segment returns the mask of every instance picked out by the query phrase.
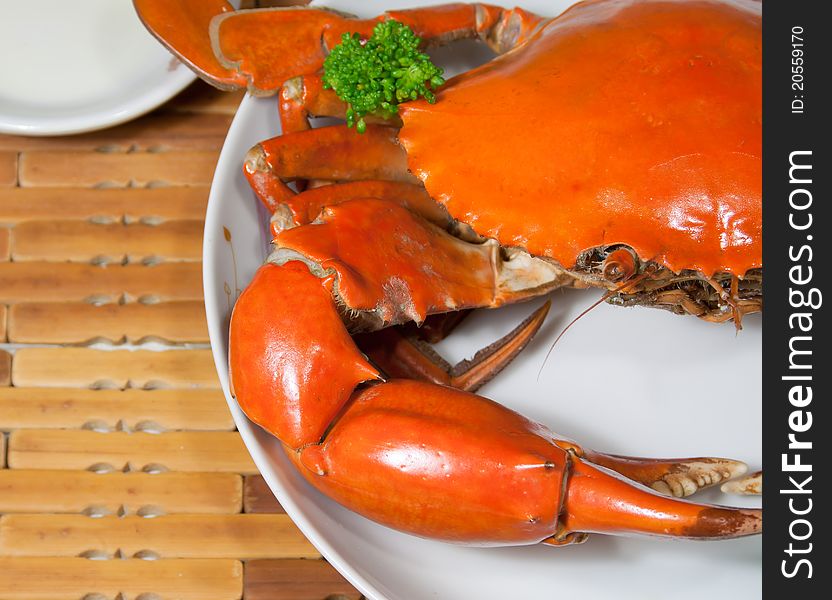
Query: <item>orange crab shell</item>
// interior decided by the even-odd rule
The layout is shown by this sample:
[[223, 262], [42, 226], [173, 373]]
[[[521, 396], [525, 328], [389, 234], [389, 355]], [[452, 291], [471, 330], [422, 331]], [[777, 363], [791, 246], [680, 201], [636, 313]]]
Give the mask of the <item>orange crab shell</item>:
[[436, 105], [421, 101], [401, 105], [403, 125], [399, 138], [407, 151], [410, 170], [421, 178], [431, 196], [445, 204], [452, 215], [506, 246], [519, 246], [571, 268], [585, 249], [613, 244], [628, 244], [644, 259], [656, 261], [676, 272], [689, 268], [710, 275], [721, 271], [741, 276], [762, 264], [761, 235], [761, 12], [759, 3], [676, 0], [592, 0], [576, 5], [538, 30], [525, 44], [479, 68], [452, 79], [439, 93]]

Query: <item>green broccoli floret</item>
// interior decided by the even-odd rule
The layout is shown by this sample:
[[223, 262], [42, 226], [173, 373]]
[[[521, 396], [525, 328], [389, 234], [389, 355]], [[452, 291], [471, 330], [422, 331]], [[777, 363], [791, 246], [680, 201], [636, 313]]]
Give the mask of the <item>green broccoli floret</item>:
[[347, 103], [346, 120], [349, 127], [355, 126], [358, 133], [366, 131], [365, 115], [372, 114], [387, 118], [397, 113], [399, 103], [423, 97], [430, 103], [437, 101], [432, 90], [444, 83], [443, 70], [432, 63], [429, 56], [419, 51], [421, 41], [408, 26], [394, 20], [387, 20], [376, 25], [370, 38], [364, 42], [357, 33], [343, 34], [341, 43], [334, 47], [324, 62], [323, 88], [334, 90], [339, 97]]

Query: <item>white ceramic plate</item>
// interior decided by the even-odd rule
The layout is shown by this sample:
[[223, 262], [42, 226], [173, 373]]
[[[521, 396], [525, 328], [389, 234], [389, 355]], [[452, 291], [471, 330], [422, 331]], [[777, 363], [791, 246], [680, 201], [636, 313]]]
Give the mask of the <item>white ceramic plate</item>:
[[195, 79], [195, 75], [179, 62], [152, 37], [138, 19], [131, 0], [0, 0], [0, 70], [3, 74], [3, 82], [0, 86], [0, 132], [25, 135], [53, 135], [77, 133], [103, 128], [126, 121], [155, 108], [175, 95]]
[[[284, 508], [321, 553], [369, 598], [394, 600], [461, 599], [495, 600], [553, 598], [568, 595], [584, 599], [717, 598], [758, 598], [761, 594], [761, 537], [713, 543], [596, 536], [583, 545], [563, 548], [537, 547], [490, 549], [464, 548], [415, 538], [375, 524], [331, 502], [309, 486], [283, 457], [277, 441], [247, 420], [227, 391], [227, 329], [230, 310], [238, 292], [245, 286], [267, 253], [266, 218], [241, 173], [242, 157], [251, 145], [280, 131], [274, 99], [245, 99], [233, 123], [217, 167], [206, 219], [204, 254], [204, 285], [210, 336], [217, 368], [237, 425], [258, 467]], [[611, 452], [650, 456], [725, 455], [746, 461], [754, 468], [761, 466], [761, 321], [758, 314], [744, 319], [744, 330], [737, 336], [732, 325], [713, 325], [651, 308], [624, 309], [602, 305], [580, 320], [560, 341], [539, 379], [537, 375], [548, 346], [565, 324], [598, 297], [594, 292], [563, 291], [552, 294], [553, 308], [545, 327], [522, 356], [481, 392], [590, 447]], [[475, 314], [439, 348], [453, 362], [504, 334], [533, 309], [534, 303]], [[329, 2], [331, 6], [368, 15], [412, 2], [363, 3]], [[702, 501], [747, 506], [760, 505], [758, 500], [722, 495], [717, 489], [701, 494]], [[569, 3], [523, 0], [523, 6], [543, 14], [553, 14]], [[461, 62], [481, 60], [482, 53], [465, 44]]]

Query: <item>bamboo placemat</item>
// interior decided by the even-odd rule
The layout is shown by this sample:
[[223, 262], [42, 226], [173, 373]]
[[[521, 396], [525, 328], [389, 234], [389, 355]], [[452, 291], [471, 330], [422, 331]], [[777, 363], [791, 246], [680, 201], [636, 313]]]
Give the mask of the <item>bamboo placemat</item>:
[[[360, 597], [319, 555], [279, 507], [256, 470], [234, 426], [218, 383], [209, 350], [201, 290], [201, 232], [208, 191], [218, 153], [241, 96], [216, 92], [199, 82], [164, 107], [133, 122], [104, 131], [62, 138], [24, 138], [0, 135], [0, 599], [158, 600], [163, 598], [315, 600]], [[165, 342], [164, 351], [142, 349], [143, 342]]]

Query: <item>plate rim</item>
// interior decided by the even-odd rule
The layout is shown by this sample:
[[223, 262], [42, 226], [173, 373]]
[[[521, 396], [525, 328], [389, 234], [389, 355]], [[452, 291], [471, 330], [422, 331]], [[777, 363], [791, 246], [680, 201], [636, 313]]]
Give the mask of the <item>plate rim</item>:
[[[213, 294], [204, 294], [204, 300], [211, 352], [224, 395], [239, 433], [259, 473], [293, 522], [320, 553], [344, 578], [369, 600], [387, 600], [385, 596], [356, 569], [328, 542], [318, 529], [305, 515], [298, 505], [289, 496], [279, 493], [280, 486], [276, 483], [264, 449], [256, 437], [255, 425], [244, 413], [230, 391], [228, 373], [227, 356], [219, 342], [228, 336], [222, 329], [218, 319], [211, 319], [209, 315], [220, 314], [221, 310]], [[219, 221], [219, 207], [221, 200], [219, 186], [215, 185], [217, 169], [210, 188], [203, 235], [202, 275], [203, 289], [214, 290], [216, 275], [211, 269], [214, 238], [218, 229], [224, 227]], [[229, 127], [229, 132], [217, 162], [217, 166], [223, 164], [235, 144], [227, 142], [232, 135], [240, 135], [241, 128], [235, 128], [235, 123], [246, 118], [247, 111], [246, 107], [258, 99], [246, 93]]]
[[[116, 0], [129, 5], [124, 15], [125, 21], [118, 20], [120, 25], [110, 35], [131, 34], [129, 39], [157, 47], [158, 55], [143, 56], [141, 66], [153, 69], [140, 78], [136, 77], [124, 81], [104, 80], [106, 87], [103, 94], [82, 103], [61, 101], [61, 93], [52, 95], [58, 103], [41, 107], [23, 98], [4, 98], [0, 106], [0, 133], [36, 137], [69, 135], [89, 132], [121, 124], [147, 113], [165, 103], [183, 90], [197, 78], [197, 74], [168, 52], [163, 50], [146, 29], [135, 12], [131, 0]], [[85, 41], [77, 36], [69, 36], [58, 41], [62, 50], [71, 53], [85, 47]], [[81, 5], [85, 16], [98, 15], [96, 5]], [[127, 47], [128, 51], [139, 46], [132, 44]], [[54, 49], [55, 41], [49, 45]]]
[[115, 102], [104, 110], [97, 109], [86, 113], [63, 117], [50, 116], [32, 121], [18, 115], [0, 112], [0, 133], [36, 137], [85, 133], [119, 125], [145, 114], [160, 106], [178, 94], [196, 80], [197, 76], [183, 64], [177, 61], [177, 68], [161, 79], [159, 85], [145, 88], [146, 92], [137, 96], [133, 96], [122, 102]]

